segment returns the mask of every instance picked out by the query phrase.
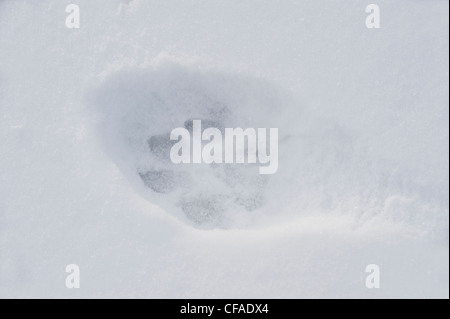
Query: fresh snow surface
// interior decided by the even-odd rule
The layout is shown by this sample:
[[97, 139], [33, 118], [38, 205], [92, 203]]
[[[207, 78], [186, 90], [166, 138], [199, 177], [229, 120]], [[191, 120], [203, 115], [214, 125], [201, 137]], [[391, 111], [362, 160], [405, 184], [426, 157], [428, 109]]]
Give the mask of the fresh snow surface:
[[[0, 298], [120, 298], [449, 298], [449, 91], [448, 0], [379, 0], [381, 29], [366, 29], [366, 1], [357, 0], [210, 1], [76, 0], [81, 12], [80, 29], [65, 28], [67, 1], [0, 0]], [[258, 165], [174, 165], [162, 157], [169, 146], [160, 141], [174, 128], [186, 125], [195, 118], [226, 127], [279, 128], [279, 169], [275, 175], [258, 175]], [[66, 267], [69, 263], [79, 265], [81, 289], [66, 289]], [[380, 289], [368, 289], [365, 284], [367, 264], [380, 266]]]

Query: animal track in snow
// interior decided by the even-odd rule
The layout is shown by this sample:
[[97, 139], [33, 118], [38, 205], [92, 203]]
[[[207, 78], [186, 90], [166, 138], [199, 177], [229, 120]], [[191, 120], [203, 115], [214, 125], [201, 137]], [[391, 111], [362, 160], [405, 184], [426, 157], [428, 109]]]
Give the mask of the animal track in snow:
[[170, 131], [177, 127], [183, 127], [192, 132], [193, 119], [201, 119], [203, 127], [215, 127], [222, 131], [227, 127], [274, 127], [280, 105], [275, 89], [263, 81], [211, 71], [199, 71], [180, 66], [166, 65], [157, 69], [145, 70], [126, 70], [111, 76], [93, 93], [92, 98], [100, 118], [98, 131], [104, 143], [106, 151], [143, 196], [184, 220], [198, 227], [204, 228], [229, 227], [233, 214], [245, 214], [264, 206], [264, 192], [270, 177], [258, 174], [258, 164], [201, 164], [187, 165], [173, 164], [170, 159], [170, 150], [175, 141], [170, 141]]

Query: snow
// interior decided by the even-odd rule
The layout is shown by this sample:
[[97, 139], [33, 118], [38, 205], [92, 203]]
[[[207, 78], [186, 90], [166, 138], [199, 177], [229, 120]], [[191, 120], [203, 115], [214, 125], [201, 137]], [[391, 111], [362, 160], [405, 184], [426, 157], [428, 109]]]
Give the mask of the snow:
[[[67, 29], [65, 8], [70, 2], [60, 1], [0, 0], [0, 297], [62, 298], [99, 297], [172, 298], [448, 298], [449, 135], [448, 130], [448, 1], [376, 1], [381, 10], [381, 29], [366, 29], [364, 1], [209, 1], [77, 0], [81, 11], [81, 29]], [[150, 136], [161, 136], [197, 117], [216, 121], [228, 127], [279, 127], [279, 171], [274, 175], [259, 177], [256, 166], [180, 166], [160, 161], [147, 149]], [[155, 193], [138, 174], [157, 170], [176, 177], [153, 187], [171, 191]], [[381, 269], [381, 289], [367, 289], [365, 266], [376, 263]], [[80, 265], [81, 289], [67, 289], [65, 267], [70, 264]]]

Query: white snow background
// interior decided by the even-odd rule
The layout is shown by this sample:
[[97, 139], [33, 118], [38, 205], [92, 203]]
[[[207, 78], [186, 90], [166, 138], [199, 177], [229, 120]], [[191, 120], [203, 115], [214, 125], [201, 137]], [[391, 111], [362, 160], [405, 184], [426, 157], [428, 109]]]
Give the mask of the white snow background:
[[[449, 298], [449, 183], [448, 0], [375, 1], [381, 8], [381, 29], [367, 29], [365, 25], [367, 1], [298, 0], [242, 1], [169, 0], [165, 1], [76, 0], [81, 10], [81, 29], [68, 29], [65, 25], [67, 1], [0, 0], [0, 298], [29, 297], [65, 298], [96, 297], [177, 298]], [[186, 193], [158, 194], [145, 187], [135, 172], [139, 165], [148, 165], [141, 143], [150, 131], [159, 133], [196, 113], [192, 110], [211, 98], [230, 107], [239, 123], [280, 128], [279, 171], [252, 194], [252, 182], [239, 175], [232, 186], [225, 186], [206, 173], [196, 174]], [[178, 196], [215, 198], [226, 193], [228, 197], [219, 199], [224, 219], [202, 226], [185, 217], [176, 201]], [[379, 264], [381, 271], [381, 289], [366, 289], [366, 265]], [[65, 266], [77, 263], [81, 272], [81, 289], [67, 289]], [[261, 201], [249, 211], [235, 204], [241, 197]]]

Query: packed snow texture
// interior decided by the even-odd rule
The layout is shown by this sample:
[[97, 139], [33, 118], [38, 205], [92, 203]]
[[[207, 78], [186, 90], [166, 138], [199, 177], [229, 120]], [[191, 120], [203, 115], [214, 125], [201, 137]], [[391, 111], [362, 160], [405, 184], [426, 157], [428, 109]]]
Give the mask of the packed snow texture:
[[[381, 29], [366, 29], [365, 1], [287, 1], [211, 1], [77, 0], [81, 13], [81, 29], [68, 29], [65, 25], [67, 1], [0, 0], [0, 298], [29, 297], [74, 298], [87, 297], [184, 298], [395, 298], [449, 298], [449, 183], [448, 0], [376, 1], [381, 10]], [[259, 175], [256, 165], [175, 165], [168, 160], [168, 135], [173, 128], [188, 126], [194, 118], [219, 127], [279, 128], [279, 169], [275, 175]], [[66, 289], [66, 265], [78, 264], [81, 272], [81, 289]], [[365, 282], [369, 263], [381, 266], [381, 289], [367, 289]]]

